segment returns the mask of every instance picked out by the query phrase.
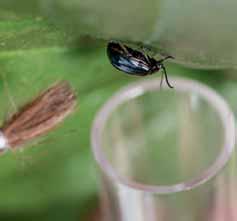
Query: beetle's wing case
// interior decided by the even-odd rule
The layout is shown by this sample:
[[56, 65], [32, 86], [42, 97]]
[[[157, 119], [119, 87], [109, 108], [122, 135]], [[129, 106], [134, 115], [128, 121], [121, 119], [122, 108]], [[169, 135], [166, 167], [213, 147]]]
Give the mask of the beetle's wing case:
[[119, 70], [133, 75], [139, 75], [141, 76], [146, 75], [150, 73], [150, 65], [149, 60], [147, 60], [145, 56], [140, 52], [132, 49], [125, 46], [122, 47], [120, 44], [114, 42], [110, 42], [108, 45], [107, 50], [107, 54], [109, 58], [112, 65]]

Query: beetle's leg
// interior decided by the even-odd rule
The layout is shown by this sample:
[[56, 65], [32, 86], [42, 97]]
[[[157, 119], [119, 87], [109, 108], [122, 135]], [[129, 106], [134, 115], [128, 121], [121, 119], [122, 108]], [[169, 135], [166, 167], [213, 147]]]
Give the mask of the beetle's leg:
[[144, 52], [144, 54], [150, 54], [153, 58], [157, 53], [152, 49], [154, 48], [147, 46], [149, 45], [145, 45], [142, 43], [138, 43], [138, 46], [140, 50]]
[[140, 49], [142, 51], [147, 63], [150, 64], [151, 64], [149, 55], [147, 54], [153, 51], [151, 49], [146, 47], [141, 43], [139, 43], [138, 46]]
[[142, 45], [144, 44], [139, 43], [141, 44], [138, 45], [140, 49], [143, 53], [143, 54], [146, 59], [147, 63], [151, 64], [150, 60], [150, 56], [153, 57], [157, 54], [151, 49], [153, 48], [147, 48], [149, 47]]
[[118, 43], [123, 50], [125, 51], [129, 58], [130, 56], [131, 58], [131, 55], [127, 49], [123, 44], [119, 43]]
[[166, 82], [169, 87], [172, 88], [174, 87], [169, 83], [167, 73], [166, 74], [166, 69], [164, 65], [162, 64], [161, 63], [161, 67], [164, 73]]

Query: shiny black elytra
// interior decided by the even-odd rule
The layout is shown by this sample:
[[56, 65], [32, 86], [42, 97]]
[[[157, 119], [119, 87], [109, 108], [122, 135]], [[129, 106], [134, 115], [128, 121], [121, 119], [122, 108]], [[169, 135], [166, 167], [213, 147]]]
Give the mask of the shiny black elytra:
[[[167, 84], [170, 88], [174, 88], [170, 84], [167, 76], [166, 69], [163, 63], [166, 60], [170, 58], [174, 58], [172, 56], [168, 56], [160, 60], [156, 60], [153, 58], [141, 52], [128, 47], [128, 46], [120, 44], [120, 43], [113, 42], [109, 42], [107, 48], [107, 54], [109, 58], [112, 65], [119, 70], [131, 75], [143, 76], [150, 75], [162, 69], [165, 76], [165, 79]], [[163, 75], [162, 73], [161, 84], [162, 84], [163, 79]]]

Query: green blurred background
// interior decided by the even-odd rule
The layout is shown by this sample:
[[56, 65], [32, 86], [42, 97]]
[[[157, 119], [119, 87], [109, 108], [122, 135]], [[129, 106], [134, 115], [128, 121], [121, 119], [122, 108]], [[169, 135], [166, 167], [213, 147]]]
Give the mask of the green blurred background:
[[[159, 53], [175, 55], [175, 63], [167, 63], [168, 74], [183, 76], [196, 79], [214, 88], [225, 97], [233, 109], [237, 113], [236, 97], [237, 93], [237, 86], [235, 69], [237, 56], [236, 39], [237, 31], [234, 27], [236, 17], [233, 9], [237, 2], [230, 0], [211, 4], [203, 0], [198, 1], [192, 0], [183, 1], [179, 0], [120, 1], [108, 0], [0, 0], [0, 99], [1, 103], [0, 116], [2, 122], [20, 106], [31, 99], [53, 82], [62, 79], [70, 81], [78, 95], [78, 107], [76, 112], [66, 120], [58, 129], [21, 151], [9, 151], [0, 157], [0, 220], [88, 220], [93, 220], [97, 213], [98, 201], [98, 185], [96, 177], [95, 164], [90, 147], [90, 131], [93, 119], [96, 113], [103, 103], [119, 88], [140, 79], [126, 75], [114, 69], [109, 62], [106, 55], [106, 45], [108, 40], [113, 39], [135, 44], [142, 43], [152, 49], [159, 58]], [[157, 76], [148, 76], [152, 78]]]

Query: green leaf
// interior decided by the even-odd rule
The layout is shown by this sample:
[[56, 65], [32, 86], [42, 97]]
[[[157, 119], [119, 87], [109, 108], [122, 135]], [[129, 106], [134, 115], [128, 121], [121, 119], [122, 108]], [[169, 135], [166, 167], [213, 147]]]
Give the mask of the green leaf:
[[42, 9], [42, 13], [48, 16], [51, 21], [77, 36], [84, 34], [107, 40], [110, 39], [115, 39], [127, 42], [141, 42], [154, 48], [157, 53], [164, 53], [173, 55], [177, 63], [190, 67], [206, 69], [214, 69], [236, 67], [237, 61], [237, 47], [236, 40], [237, 36], [236, 23], [235, 24], [237, 2], [233, 0], [215, 2], [203, 0], [198, 1], [194, 0], [150, 0], [146, 1], [134, 0], [127, 1], [105, 0], [100, 1], [94, 0], [70, 0], [66, 1], [62, 0], [45, 0]]
[[[95, 207], [98, 188], [96, 180], [95, 164], [90, 147], [90, 133], [91, 125], [98, 109], [113, 93], [121, 87], [137, 79], [123, 74], [111, 67], [106, 56], [104, 41], [97, 44], [94, 40], [80, 37], [86, 33], [93, 37], [105, 39], [115, 38], [131, 42], [148, 41], [148, 44], [177, 56], [177, 62], [193, 65], [200, 62], [201, 66], [209, 65], [209, 46], [202, 45], [201, 51], [206, 53], [201, 58], [197, 52], [197, 40], [184, 42], [181, 37], [190, 39], [185, 34], [189, 26], [181, 26], [182, 19], [178, 20], [177, 28], [172, 21], [181, 14], [175, 14], [168, 18], [165, 10], [160, 10], [160, 2], [154, 0], [149, 3], [140, 2], [136, 5], [134, 1], [127, 2], [109, 1], [98, 2], [94, 0], [88, 1], [53, 1], [15, 1], [1, 1], [0, 22], [0, 102], [1, 106], [0, 113], [1, 124], [14, 110], [14, 105], [18, 108], [36, 96], [40, 92], [56, 81], [63, 79], [68, 80], [76, 90], [78, 97], [78, 107], [75, 113], [71, 116], [58, 128], [47, 136], [38, 140], [21, 151], [9, 151], [0, 157], [0, 182], [1, 186], [0, 217], [4, 220], [38, 220], [75, 220], [84, 217], [91, 209]], [[211, 77], [208, 72], [195, 71], [168, 65], [168, 72], [184, 75], [203, 80], [217, 87], [223, 83], [224, 76]], [[163, 25], [160, 35], [154, 31], [158, 21]], [[215, 63], [222, 55], [215, 54], [214, 64], [225, 64], [230, 61], [225, 58], [223, 63]], [[47, 15], [56, 23], [50, 24], [42, 15]], [[169, 21], [170, 27], [161, 22], [164, 17]], [[159, 15], [161, 20], [156, 20]], [[174, 32], [179, 34], [173, 36]], [[153, 40], [148, 40], [153, 36]], [[189, 43], [193, 41], [193, 45]]]
[[28, 18], [39, 19], [46, 18], [51, 22], [59, 27], [76, 39], [85, 34], [94, 38], [106, 40], [115, 39], [126, 42], [141, 43], [153, 48], [154, 52], [173, 55], [176, 59], [175, 62], [189, 67], [207, 69], [219, 69], [236, 67], [237, 53], [236, 55], [237, 43], [236, 45], [237, 32], [235, 27], [236, 13], [235, 9], [237, 5], [235, 0], [220, 1], [214, 3], [209, 1], [203, 0], [198, 1], [194, 0], [150, 0], [146, 1], [134, 0], [127, 1], [105, 0], [98, 1], [96, 0], [37, 0], [33, 1], [29, 0], [23, 0], [19, 2], [18, 0], [1, 0], [0, 7], [3, 11], [3, 15], [15, 14], [19, 18], [24, 20]]
[[127, 78], [122, 75], [111, 66], [107, 59], [104, 46], [96, 44], [91, 40], [84, 39], [80, 40], [77, 47], [72, 43], [74, 39], [42, 19], [29, 18], [25, 19], [18, 19], [17, 15], [6, 13], [0, 23], [0, 99], [1, 103], [0, 116], [1, 123], [18, 108], [31, 100], [55, 81], [64, 79], [70, 82], [76, 91], [78, 98], [78, 107], [74, 114], [67, 119], [61, 126], [47, 136], [38, 139], [23, 149], [14, 151], [9, 150], [0, 157], [0, 183], [3, 188], [0, 192], [1, 196], [0, 206], [2, 218], [10, 212], [12, 214], [11, 219], [23, 217], [30, 220], [45, 216], [44, 220], [55, 218], [60, 214], [62, 220], [68, 219], [73, 221], [75, 212], [77, 217], [84, 217], [95, 205], [95, 199], [97, 195], [97, 186], [94, 168], [94, 160], [90, 150], [90, 128], [97, 110], [114, 91], [127, 82]]

